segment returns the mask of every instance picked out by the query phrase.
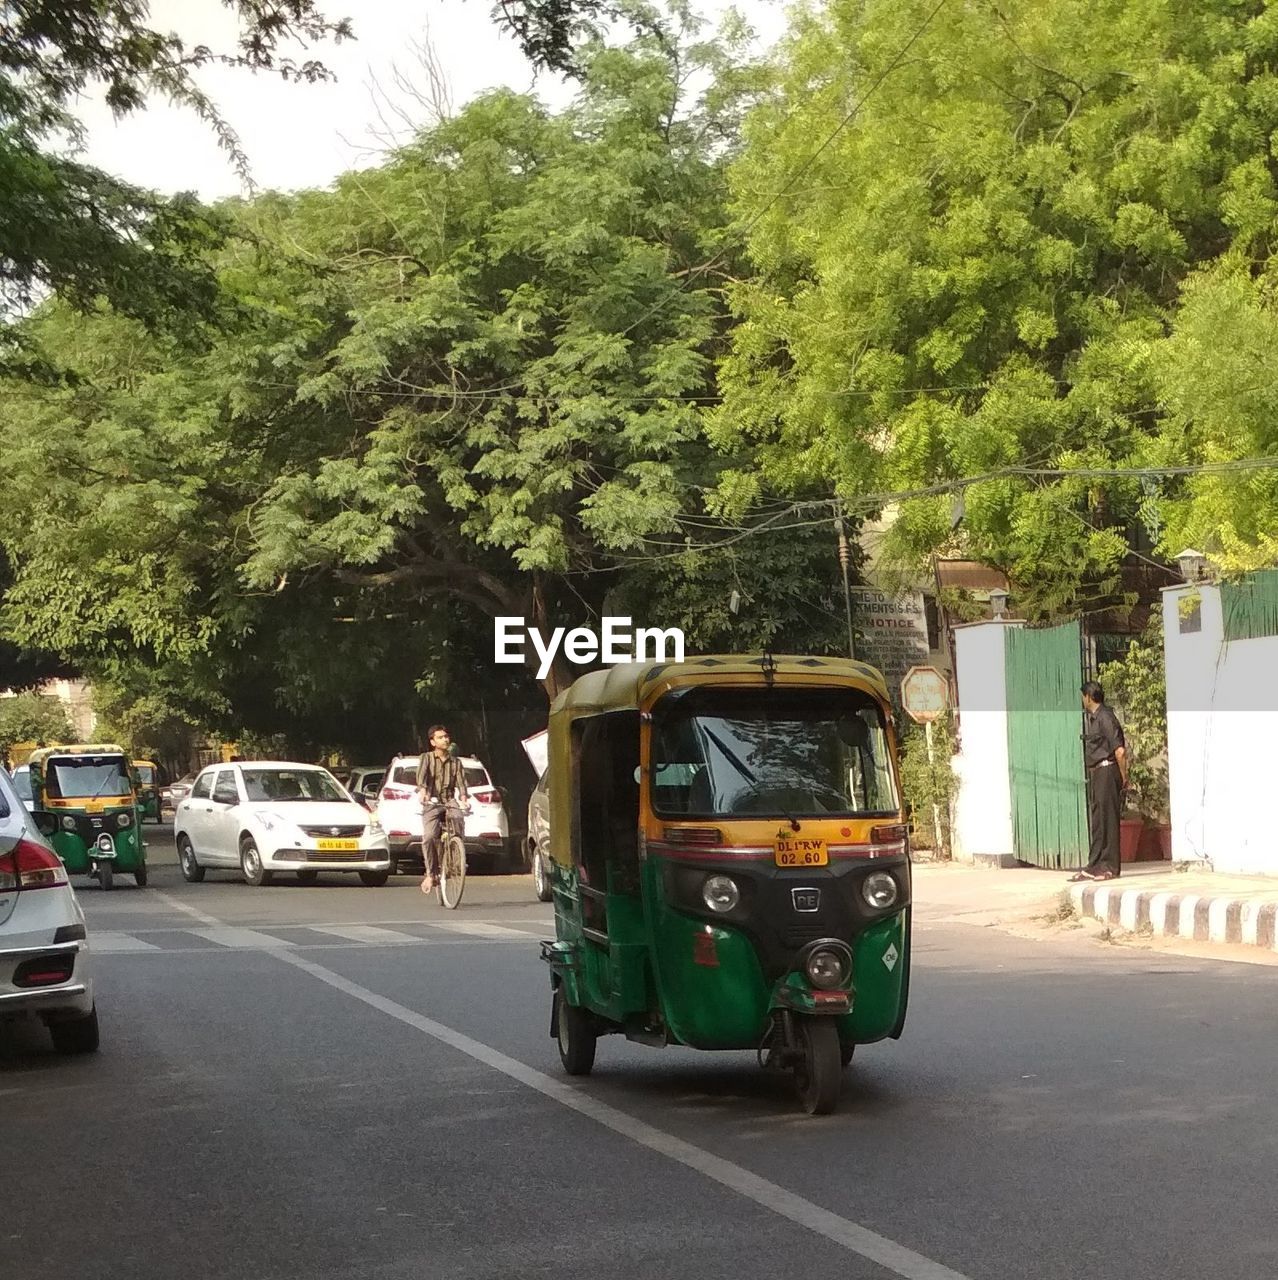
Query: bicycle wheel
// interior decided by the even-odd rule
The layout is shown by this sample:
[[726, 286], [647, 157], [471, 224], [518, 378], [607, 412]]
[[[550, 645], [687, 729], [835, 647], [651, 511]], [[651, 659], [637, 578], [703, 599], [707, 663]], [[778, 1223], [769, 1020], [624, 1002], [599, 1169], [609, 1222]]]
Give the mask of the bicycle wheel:
[[449, 909], [455, 909], [460, 903], [464, 890], [466, 875], [466, 860], [464, 842], [454, 834], [445, 838], [441, 852], [440, 863], [439, 889], [441, 905]]

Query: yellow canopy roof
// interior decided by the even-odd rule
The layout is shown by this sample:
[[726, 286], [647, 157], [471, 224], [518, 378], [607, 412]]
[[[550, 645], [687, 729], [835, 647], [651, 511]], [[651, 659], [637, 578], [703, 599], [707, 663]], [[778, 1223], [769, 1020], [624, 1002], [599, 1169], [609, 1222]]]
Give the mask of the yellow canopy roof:
[[[748, 683], [764, 684], [763, 655], [709, 655], [687, 659], [683, 662], [647, 662], [622, 664], [583, 675], [556, 698], [550, 711], [552, 718], [566, 711], [575, 716], [639, 709], [658, 683], [685, 682], [691, 678], [745, 677]], [[794, 677], [827, 678], [832, 682], [862, 688], [887, 701], [889, 696], [883, 676], [876, 668], [864, 663], [837, 657], [790, 655], [773, 655], [776, 679], [783, 680]]]
[[123, 748], [116, 744], [100, 743], [98, 744], [69, 744], [40, 748], [31, 754], [28, 763], [41, 765], [52, 756], [81, 755], [125, 755]]

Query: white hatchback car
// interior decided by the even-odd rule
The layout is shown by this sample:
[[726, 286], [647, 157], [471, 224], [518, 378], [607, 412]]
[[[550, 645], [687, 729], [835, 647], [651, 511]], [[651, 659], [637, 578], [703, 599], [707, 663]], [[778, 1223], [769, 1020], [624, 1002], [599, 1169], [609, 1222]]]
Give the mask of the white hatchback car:
[[325, 768], [290, 762], [254, 761], [209, 766], [198, 775], [189, 795], [179, 803], [173, 822], [182, 875], [189, 882], [202, 881], [207, 869], [238, 869], [250, 885], [269, 885], [277, 872], [293, 872], [302, 884], [313, 884], [321, 871], [357, 873], [365, 886], [385, 885], [391, 869], [387, 838], [378, 820], [356, 803]]
[[[388, 768], [377, 800], [377, 813], [387, 834], [395, 867], [403, 861], [421, 865], [422, 815], [416, 792], [416, 779], [420, 755], [395, 756]], [[510, 858], [508, 821], [501, 791], [495, 787], [485, 766], [478, 758], [460, 756], [472, 809], [465, 819], [465, 842], [468, 859], [477, 856], [495, 868], [505, 866]]]
[[48, 1026], [55, 1048], [62, 1053], [91, 1053], [99, 1048], [99, 1031], [90, 966], [85, 918], [62, 863], [18, 797], [6, 774], [0, 769], [0, 1025], [19, 1019], [39, 1019]]

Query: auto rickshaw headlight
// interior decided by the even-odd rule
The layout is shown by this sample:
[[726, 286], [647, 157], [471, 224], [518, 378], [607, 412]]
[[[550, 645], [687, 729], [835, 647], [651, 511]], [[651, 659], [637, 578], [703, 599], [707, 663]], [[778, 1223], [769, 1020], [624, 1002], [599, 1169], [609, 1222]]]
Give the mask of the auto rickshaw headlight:
[[886, 872], [877, 872], [867, 876], [862, 885], [862, 895], [865, 901], [870, 907], [880, 910], [893, 906], [899, 898], [899, 887], [895, 878]]
[[76, 819], [70, 815], [64, 815], [61, 819], [61, 824], [64, 830], [71, 831], [76, 829]]
[[707, 878], [702, 887], [702, 897], [707, 907], [714, 912], [725, 913], [732, 911], [740, 902], [740, 891], [735, 881], [725, 875], [712, 875]]
[[821, 947], [814, 950], [808, 955], [805, 965], [806, 975], [813, 986], [820, 989], [827, 990], [842, 986], [848, 975], [846, 956], [832, 948]]
[[119, 829], [124, 829], [129, 827], [132, 822], [132, 816], [126, 812], [122, 812], [117, 817], [117, 825]]

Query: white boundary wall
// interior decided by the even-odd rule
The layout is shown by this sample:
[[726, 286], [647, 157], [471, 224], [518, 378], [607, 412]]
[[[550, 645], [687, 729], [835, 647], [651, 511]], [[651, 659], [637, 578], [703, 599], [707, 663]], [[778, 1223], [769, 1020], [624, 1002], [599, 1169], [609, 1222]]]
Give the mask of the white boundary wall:
[[1005, 660], [1006, 635], [1012, 623], [995, 621], [957, 626], [953, 631], [955, 671], [959, 702], [960, 751], [954, 759], [957, 788], [953, 837], [954, 857], [966, 861], [997, 861], [1005, 864], [1014, 858], [1012, 807], [1009, 764]]
[[1163, 593], [1168, 719], [1168, 750], [1173, 862], [1209, 861], [1214, 870], [1225, 873], [1278, 875], [1278, 828], [1273, 819], [1273, 797], [1278, 791], [1278, 636], [1224, 642], [1221, 592], [1216, 586], [1200, 586], [1201, 630], [1182, 633], [1180, 603], [1195, 587], [1171, 588]]

